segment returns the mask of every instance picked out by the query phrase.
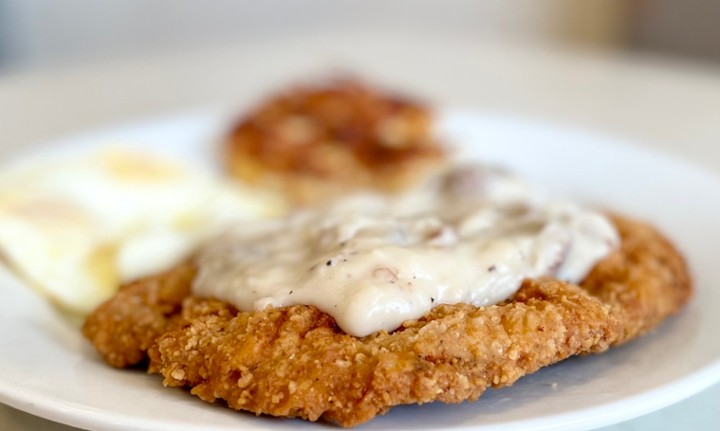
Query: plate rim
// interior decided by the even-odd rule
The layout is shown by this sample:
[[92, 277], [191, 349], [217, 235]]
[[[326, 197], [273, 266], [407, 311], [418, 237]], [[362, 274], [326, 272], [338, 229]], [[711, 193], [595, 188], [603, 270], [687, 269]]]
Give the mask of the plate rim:
[[[714, 361], [699, 369], [660, 387], [616, 401], [580, 410], [505, 423], [490, 424], [490, 429], [499, 431], [519, 429], [547, 429], [548, 419], [562, 417], [577, 417], [565, 421], [554, 429], [565, 430], [608, 425], [630, 419], [661, 409], [702, 391], [720, 381], [720, 355]], [[4, 381], [0, 381], [0, 403], [4, 404], [43, 418], [77, 427], [115, 430], [131, 428], [142, 430], [158, 429], [159, 422], [143, 420], [139, 421], [121, 414], [94, 411], [78, 403], [51, 398], [43, 399], [44, 394], [10, 388]], [[627, 138], [521, 116], [500, 115], [466, 108], [451, 108], [440, 111], [440, 122], [449, 117], [479, 117], [490, 120], [524, 124], [532, 129], [539, 128], [550, 130], [551, 134], [557, 133], [581, 136], [609, 146], [648, 155], [707, 176], [720, 185], [720, 175], [704, 166], [694, 164], [690, 161], [642, 146], [638, 142]], [[224, 116], [220, 110], [203, 109], [195, 111], [184, 111], [176, 115], [170, 115], [91, 130], [50, 141], [13, 155], [10, 161], [22, 159], [28, 154], [34, 154], [55, 146], [64, 146], [78, 139], [85, 140], [114, 133], [119, 130], [136, 129], [171, 124], [182, 118], [187, 121], [208, 121], [215, 123]], [[206, 424], [185, 424], [182, 429], [193, 430], [208, 429]], [[475, 429], [475, 425], [452, 427], [457, 430]], [[608, 409], [612, 411], [603, 415], [599, 413]], [[1, 165], [7, 165], [7, 158]], [[178, 424], [166, 424], [171, 427]]]

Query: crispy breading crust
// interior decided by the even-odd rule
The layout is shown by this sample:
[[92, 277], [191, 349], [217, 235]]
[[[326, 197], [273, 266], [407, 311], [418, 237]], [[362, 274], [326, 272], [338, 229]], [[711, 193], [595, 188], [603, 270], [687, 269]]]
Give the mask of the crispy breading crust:
[[268, 99], [239, 121], [226, 138], [224, 159], [231, 174], [247, 182], [282, 191], [295, 201], [305, 204], [326, 201], [354, 190], [369, 188], [390, 191], [402, 190], [447, 163], [444, 152], [432, 136], [430, 112], [423, 106], [407, 99], [391, 95], [350, 80], [335, 80], [318, 85], [297, 87]]
[[86, 320], [82, 329], [85, 337], [89, 339], [106, 362], [115, 367], [122, 368], [134, 365], [144, 360], [147, 356], [147, 351], [157, 338], [175, 325], [182, 325], [182, 301], [191, 294], [191, 286], [196, 270], [191, 264], [184, 264], [158, 276], [151, 277], [123, 286], [117, 294], [97, 308]]
[[[438, 306], [421, 319], [407, 322], [393, 333], [380, 332], [361, 339], [344, 334], [329, 316], [310, 306], [295, 306], [249, 313], [239, 312], [221, 301], [186, 296], [193, 270], [188, 264], [173, 272], [129, 286], [93, 314], [83, 329], [110, 365], [128, 366], [149, 347], [150, 372], [163, 374], [166, 386], [192, 387], [191, 392], [206, 401], [224, 399], [231, 408], [265, 414], [327, 420], [346, 426], [355, 426], [400, 404], [440, 401], [451, 403], [477, 399], [487, 388], [508, 386], [524, 375], [573, 355], [599, 352], [645, 333], [682, 307], [691, 296], [691, 282], [685, 262], [673, 246], [654, 229], [641, 223], [617, 217], [613, 218], [622, 238], [622, 247], [598, 265], [579, 287], [551, 279], [527, 280], [513, 298], [502, 304], [481, 308], [463, 304]], [[161, 321], [136, 328], [132, 322], [142, 308], [147, 322]], [[179, 313], [167, 317], [168, 296]], [[177, 295], [161, 295], [162, 288], [172, 290], [174, 282]]]
[[622, 332], [613, 344], [621, 344], [647, 332], [658, 325], [663, 319], [675, 313], [687, 303], [692, 293], [692, 280], [685, 260], [670, 242], [649, 225], [615, 217], [613, 219], [622, 239], [621, 249], [606, 258], [597, 265], [581, 285], [588, 293], [611, 307], [612, 313], [621, 323]]

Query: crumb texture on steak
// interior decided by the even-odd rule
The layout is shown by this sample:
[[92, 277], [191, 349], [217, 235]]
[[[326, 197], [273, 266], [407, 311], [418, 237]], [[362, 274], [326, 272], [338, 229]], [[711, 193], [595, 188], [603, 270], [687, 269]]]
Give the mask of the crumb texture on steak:
[[296, 416], [312, 420], [323, 418], [347, 427], [366, 421], [395, 405], [436, 401], [452, 403], [477, 399], [488, 386], [509, 386], [521, 376], [574, 354], [604, 350], [615, 336], [619, 326], [601, 302], [585, 294], [578, 287], [549, 280], [526, 282], [515, 302], [480, 309], [469, 305], [441, 305], [420, 320], [407, 322], [391, 334], [383, 332], [360, 339], [342, 333], [329, 316], [310, 306], [292, 306], [259, 312], [220, 316], [209, 315], [193, 321], [189, 326], [164, 334], [150, 350], [150, 371], [163, 374], [166, 386], [192, 386], [192, 393], [207, 401], [222, 398], [231, 408], [280, 416]]
[[611, 307], [612, 312], [622, 324], [622, 334], [613, 342], [616, 346], [648, 332], [670, 315], [674, 314], [688, 302], [692, 293], [692, 282], [689, 270], [683, 257], [668, 240], [649, 225], [631, 221], [616, 216], [612, 219], [622, 238], [622, 248], [600, 262], [582, 283], [582, 287], [589, 293]]
[[355, 426], [387, 411], [394, 405], [439, 401], [451, 403], [477, 399], [487, 388], [508, 386], [524, 375], [574, 355], [599, 352], [643, 334], [680, 309], [691, 296], [691, 282], [684, 259], [664, 237], [648, 225], [619, 217], [612, 217], [623, 239], [619, 249], [600, 263], [580, 286], [549, 279], [526, 280], [512, 299], [494, 306], [476, 307], [467, 304], [439, 305], [421, 319], [408, 321], [391, 333], [381, 332], [360, 339], [340, 332], [332, 318], [312, 306], [295, 306], [240, 313], [224, 302], [191, 296], [189, 287], [194, 273], [192, 265], [179, 266], [175, 271], [130, 285], [93, 314], [83, 329], [106, 361], [117, 367], [129, 366], [149, 356], [149, 372], [162, 374], [166, 386], [190, 387], [191, 392], [206, 401], [225, 400], [230, 408], [264, 414], [326, 420], [345, 426]]
[[183, 300], [191, 294], [191, 284], [196, 272], [192, 264], [183, 264], [165, 273], [140, 280], [122, 287], [118, 293], [97, 308], [86, 320], [82, 329], [84, 336], [92, 342], [98, 352], [108, 364], [121, 368], [134, 365], [144, 360], [147, 355], [147, 351], [157, 338], [180, 320]]

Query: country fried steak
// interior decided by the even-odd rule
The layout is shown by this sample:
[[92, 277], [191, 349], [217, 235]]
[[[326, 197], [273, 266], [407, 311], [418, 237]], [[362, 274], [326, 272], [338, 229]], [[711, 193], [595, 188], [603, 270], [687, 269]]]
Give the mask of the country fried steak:
[[129, 367], [149, 360], [148, 371], [162, 375], [166, 386], [185, 387], [205, 401], [225, 400], [230, 408], [261, 414], [297, 417], [314, 420], [323, 419], [346, 427], [361, 424], [397, 405], [438, 401], [453, 403], [477, 399], [487, 388], [508, 386], [524, 375], [574, 355], [600, 352], [644, 334], [681, 309], [691, 296], [691, 279], [684, 259], [669, 241], [649, 225], [614, 215], [611, 219], [621, 237], [620, 247], [598, 263], [584, 281], [576, 285], [548, 278], [526, 280], [514, 296], [501, 304], [483, 307], [464, 304], [439, 305], [420, 319], [407, 321], [393, 332], [380, 331], [363, 338], [348, 335], [338, 328], [332, 317], [311, 306], [299, 305], [242, 313], [226, 302], [193, 296], [190, 288], [197, 269], [191, 260], [168, 272], [126, 286], [88, 318], [82, 330], [106, 362], [115, 367]]

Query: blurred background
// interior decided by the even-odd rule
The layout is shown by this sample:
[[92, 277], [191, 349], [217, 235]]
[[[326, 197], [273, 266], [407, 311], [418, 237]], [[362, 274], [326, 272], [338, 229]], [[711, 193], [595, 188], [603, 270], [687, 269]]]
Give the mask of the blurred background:
[[716, 0], [512, 0], [442, 0], [343, 0], [268, 0], [256, 3], [246, 0], [109, 0], [98, 2], [83, 0], [0, 0], [0, 156], [28, 145], [93, 128], [206, 107], [238, 113], [268, 93], [303, 78], [342, 73], [354, 74], [372, 82], [413, 94], [438, 106], [468, 106], [485, 111], [529, 117], [629, 137], [680, 155], [690, 154], [697, 162], [720, 167], [720, 128], [716, 125], [720, 112], [720, 3]]
[[46, 67], [66, 66], [130, 56], [152, 55], [260, 39], [286, 37], [309, 31], [343, 29], [392, 30], [396, 32], [421, 29], [458, 33], [470, 38], [499, 39], [521, 43], [573, 45], [586, 48], [634, 51], [720, 62], [720, 2], [713, 0], [686, 0], [681, 2], [669, 0], [544, 0], [488, 1], [461, 0], [441, 1], [366, 1], [350, 0], [334, 2], [320, 0], [255, 2], [226, 0], [192, 1], [162, 0], [149, 1], [137, 0], [90, 2], [82, 0], [0, 0], [0, 72], [31, 70]]

